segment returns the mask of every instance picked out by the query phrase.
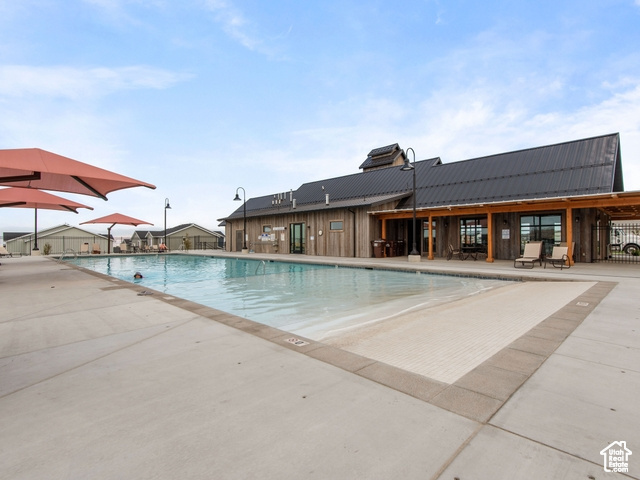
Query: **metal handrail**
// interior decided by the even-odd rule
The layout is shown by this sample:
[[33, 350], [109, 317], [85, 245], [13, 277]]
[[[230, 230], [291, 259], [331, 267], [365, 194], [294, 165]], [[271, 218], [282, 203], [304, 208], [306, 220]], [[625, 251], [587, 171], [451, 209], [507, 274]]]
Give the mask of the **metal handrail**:
[[67, 248], [61, 255], [58, 259], [58, 263], [62, 262], [64, 258], [67, 253], [72, 253], [74, 257], [74, 259], [77, 259], [77, 254], [74, 249], [70, 248]]
[[258, 270], [260, 267], [261, 264], [263, 267], [263, 275], [266, 275], [266, 263], [263, 259], [262, 261], [261, 259], [260, 264], [258, 264], [255, 272], [254, 275], [257, 275]]

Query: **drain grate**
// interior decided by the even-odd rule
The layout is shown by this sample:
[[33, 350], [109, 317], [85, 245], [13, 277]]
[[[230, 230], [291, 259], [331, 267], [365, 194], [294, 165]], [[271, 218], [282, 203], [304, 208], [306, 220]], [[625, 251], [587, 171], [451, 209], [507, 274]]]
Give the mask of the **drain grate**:
[[299, 346], [309, 345], [309, 342], [304, 341], [300, 339], [293, 337], [289, 338], [288, 337], [285, 341], [294, 345]]

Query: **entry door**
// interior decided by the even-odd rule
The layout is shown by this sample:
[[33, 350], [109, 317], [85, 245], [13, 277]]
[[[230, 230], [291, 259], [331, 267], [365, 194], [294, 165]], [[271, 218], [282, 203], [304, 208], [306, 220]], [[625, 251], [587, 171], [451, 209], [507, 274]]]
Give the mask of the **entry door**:
[[305, 223], [295, 223], [290, 225], [290, 252], [297, 254], [305, 254]]
[[235, 251], [239, 253], [242, 249], [243, 245], [243, 235], [244, 231], [242, 230], [236, 230], [235, 243]]

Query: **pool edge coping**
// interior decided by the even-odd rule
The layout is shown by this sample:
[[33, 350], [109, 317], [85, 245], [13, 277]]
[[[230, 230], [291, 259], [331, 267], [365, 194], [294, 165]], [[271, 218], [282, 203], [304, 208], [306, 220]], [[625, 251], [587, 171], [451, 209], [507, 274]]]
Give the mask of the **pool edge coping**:
[[[151, 298], [209, 319], [318, 360], [480, 423], [485, 424], [544, 363], [611, 291], [619, 282], [594, 280], [594, 285], [573, 299], [518, 338], [451, 384], [447, 384], [422, 375], [282, 330], [211, 307], [145, 287], [70, 263], [64, 262], [67, 266], [108, 281], [118, 283], [101, 288], [103, 290], [126, 289], [153, 294]], [[519, 281], [585, 281], [526, 277]], [[380, 268], [375, 265], [374, 269], [414, 272], [416, 269]], [[482, 278], [513, 279], [509, 277], [483, 275]], [[233, 257], [217, 257], [210, 255], [215, 258], [237, 258]], [[352, 268], [366, 268], [359, 265]], [[514, 357], [521, 361], [514, 363]], [[476, 277], [476, 275], [456, 275]], [[441, 273], [445, 275], [452, 275], [448, 272]]]

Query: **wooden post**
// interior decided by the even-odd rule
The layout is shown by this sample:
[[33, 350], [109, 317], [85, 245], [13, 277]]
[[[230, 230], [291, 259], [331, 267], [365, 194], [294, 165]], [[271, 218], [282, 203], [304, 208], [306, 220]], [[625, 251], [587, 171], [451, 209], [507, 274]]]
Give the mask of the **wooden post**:
[[433, 215], [429, 214], [428, 221], [428, 260], [434, 260], [433, 243], [433, 233], [432, 216]]
[[572, 249], [573, 241], [573, 217], [572, 208], [568, 207], [566, 210], [566, 236], [567, 250], [568, 262], [570, 266], [574, 264], [573, 257], [573, 247]]
[[492, 214], [489, 210], [487, 213], [487, 235], [488, 233], [487, 242], [488, 242], [487, 247], [487, 256], [486, 261], [490, 263], [494, 262], [493, 253], [493, 246], [494, 242], [493, 237], [493, 227]]

